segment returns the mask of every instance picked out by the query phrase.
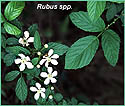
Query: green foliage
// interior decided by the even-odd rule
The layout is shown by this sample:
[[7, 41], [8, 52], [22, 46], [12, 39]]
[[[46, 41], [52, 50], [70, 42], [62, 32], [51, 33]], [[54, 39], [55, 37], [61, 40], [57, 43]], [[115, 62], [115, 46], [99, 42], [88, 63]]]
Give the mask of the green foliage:
[[26, 70], [22, 72], [30, 76], [31, 78], [31, 79], [35, 77], [38, 77], [40, 73], [40, 69], [38, 69], [35, 67], [32, 69], [24, 69]]
[[120, 47], [120, 38], [119, 37], [113, 30], [109, 29], [110, 30], [105, 31], [102, 36], [101, 43], [102, 41], [102, 48], [104, 52], [104, 55], [109, 63], [113, 66], [115, 66], [118, 60], [119, 51]]
[[67, 52], [67, 51], [69, 48], [69, 47], [60, 43], [51, 42], [49, 43], [48, 44], [48, 49], [53, 49], [55, 54], [62, 55]]
[[4, 14], [6, 18], [10, 21], [11, 21], [18, 17], [21, 13], [25, 5], [25, 2], [21, 2], [17, 1], [19, 2], [15, 1], [10, 1], [12, 2], [9, 2], [5, 9]]
[[107, 9], [106, 17], [107, 21], [108, 21], [112, 20], [115, 16], [116, 15], [124, 8], [124, 5], [122, 4], [118, 4], [112, 3], [109, 7], [108, 11]]
[[14, 20], [10, 22], [12, 23], [12, 24], [16, 26], [20, 29], [22, 30], [23, 23], [21, 22], [17, 19]]
[[37, 50], [41, 49], [41, 43], [40, 36], [38, 31], [36, 31], [34, 37], [34, 46]]
[[77, 105], [78, 101], [77, 99], [73, 97], [71, 100], [71, 102], [73, 105]]
[[84, 37], [76, 41], [71, 47], [66, 54], [65, 61], [65, 69], [76, 69], [81, 68], [89, 64], [93, 58], [95, 54], [97, 49], [98, 49], [99, 43], [99, 41], [97, 37], [95, 36], [86, 36], [88, 37]]
[[18, 39], [14, 38], [15, 37], [11, 37], [6, 40], [6, 44], [11, 45], [18, 45], [19, 44]]
[[2, 23], [6, 21], [2, 13], [1, 14], [1, 23]]
[[105, 8], [106, 4], [106, 1], [88, 1], [87, 4], [87, 10], [91, 20], [93, 21], [97, 21], [100, 16], [103, 12]]
[[106, 14], [107, 21], [111, 21], [109, 20], [113, 19], [117, 12], [116, 5], [115, 4], [111, 4], [111, 5]]
[[7, 22], [5, 22], [4, 25], [4, 27], [7, 33], [9, 34], [16, 35], [14, 36], [19, 37], [19, 35], [21, 32], [22, 31], [15, 26]]
[[38, 29], [38, 25], [36, 24], [31, 25], [28, 29], [28, 31], [29, 31], [31, 36], [34, 36], [35, 33]]
[[17, 57], [13, 54], [11, 53], [7, 54], [4, 56], [4, 62], [6, 65], [7, 66], [11, 66], [12, 64], [16, 58]]
[[82, 11], [78, 12], [73, 12], [70, 14], [70, 18], [73, 24], [79, 28], [85, 31], [92, 32], [99, 32], [103, 30], [104, 30], [105, 26], [105, 25], [104, 21], [100, 18], [98, 18], [98, 20], [94, 22], [94, 21], [91, 20], [87, 12], [83, 12]]
[[1, 44], [3, 45], [0, 45], [4, 48], [6, 48], [6, 39], [4, 35], [2, 33], [1, 36]]
[[39, 59], [40, 58], [35, 57], [37, 58], [33, 58], [32, 61], [33, 65], [36, 65], [38, 63]]
[[4, 50], [6, 50], [6, 52], [15, 54], [16, 55], [20, 54], [18, 53], [30, 54], [30, 51], [27, 49], [20, 46], [14, 46], [12, 47], [8, 47]]
[[54, 96], [54, 99], [58, 102], [62, 100], [63, 98], [62, 94], [58, 93], [57, 92]]
[[11, 81], [15, 79], [20, 73], [19, 71], [13, 71], [9, 72], [5, 77], [6, 82], [7, 81]]
[[27, 97], [27, 86], [25, 82], [23, 77], [21, 76], [18, 80], [17, 82], [16, 89], [15, 88], [16, 96], [22, 101], [20, 102], [24, 102]]

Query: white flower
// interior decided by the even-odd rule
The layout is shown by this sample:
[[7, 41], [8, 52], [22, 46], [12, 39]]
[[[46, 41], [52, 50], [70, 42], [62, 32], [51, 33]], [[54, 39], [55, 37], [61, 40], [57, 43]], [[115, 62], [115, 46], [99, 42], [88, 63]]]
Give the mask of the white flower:
[[48, 67], [48, 73], [44, 72], [41, 72], [40, 76], [44, 78], [46, 78], [44, 82], [45, 85], [47, 85], [51, 82], [50, 81], [53, 83], [56, 83], [57, 81], [54, 77], [58, 76], [57, 75], [57, 71], [51, 72], [53, 71], [52, 67]]
[[38, 101], [40, 94], [42, 98], [45, 98], [45, 88], [41, 88], [41, 85], [38, 83], [36, 83], [36, 87], [32, 87], [34, 86], [30, 87], [30, 89], [32, 92], [36, 92], [35, 96], [34, 94], [34, 98], [36, 101], [37, 99]]
[[49, 95], [49, 99], [53, 99], [53, 96], [51, 95]]
[[48, 44], [46, 44], [45, 43], [44, 48], [48, 48]]
[[[47, 68], [50, 62], [54, 65], [57, 65], [58, 63], [56, 59], [59, 58], [59, 55], [55, 54], [52, 53], [54, 52], [53, 49], [50, 49], [47, 55], [43, 56], [43, 58], [40, 62], [40, 63], [38, 64], [43, 65], [44, 61], [45, 63], [45, 65]], [[52, 56], [52, 54], [53, 54], [53, 55]]]
[[35, 67], [40, 68], [40, 65], [39, 64]]
[[29, 46], [29, 43], [34, 42], [34, 37], [29, 37], [29, 32], [27, 31], [24, 32], [24, 37], [19, 39], [19, 43], [23, 45], [23, 46], [27, 45], [25, 46]]
[[54, 87], [52, 85], [51, 90], [54, 90]]
[[21, 62], [21, 65], [19, 67], [20, 71], [23, 71], [25, 69], [25, 65], [26, 65], [28, 69], [32, 69], [34, 67], [32, 63], [31, 64], [29, 56], [25, 56], [24, 54], [19, 54], [17, 55], [21, 57], [16, 59], [15, 60], [15, 64], [20, 64]]

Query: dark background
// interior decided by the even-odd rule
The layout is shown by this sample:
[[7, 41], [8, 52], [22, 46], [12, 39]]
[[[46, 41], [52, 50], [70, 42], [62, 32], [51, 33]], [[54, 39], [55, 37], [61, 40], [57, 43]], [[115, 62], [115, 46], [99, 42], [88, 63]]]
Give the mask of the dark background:
[[[119, 20], [109, 28], [113, 29], [113, 30], [119, 35], [121, 40], [120, 47], [119, 59], [117, 64], [114, 68], [107, 62], [104, 56], [101, 45], [101, 43], [94, 58], [91, 63], [87, 66], [83, 68], [76, 70], [65, 70], [64, 67], [64, 57], [62, 56], [57, 67], [57, 68], [59, 72], [59, 77], [57, 85], [56, 85], [60, 92], [66, 97], [75, 97], [82, 101], [84, 98], [81, 96], [85, 95], [90, 101], [92, 104], [95, 100], [96, 101], [100, 104], [109, 105], [123, 105], [124, 97], [124, 28], [123, 28], [121, 20]], [[28, 27], [33, 24], [38, 24], [40, 36], [41, 36], [41, 40], [43, 44], [50, 42], [60, 42], [69, 46], [70, 46], [77, 40], [82, 37], [90, 35], [98, 35], [98, 33], [91, 33], [81, 30], [74, 26], [70, 20], [68, 16], [72, 11], [87, 11], [86, 8], [86, 2], [56, 2], [52, 1], [54, 2], [27, 2], [22, 14], [20, 15], [19, 20], [23, 22], [24, 24], [23, 31], [27, 30]], [[5, 76], [5, 74], [13, 70], [15, 66], [14, 65], [10, 67], [6, 67], [2, 59], [2, 73], [1, 77], [2, 81], [2, 104], [20, 104], [20, 102], [17, 98], [15, 94], [15, 92], [16, 80], [15, 80], [11, 82], [7, 82], [4, 80]], [[37, 5], [38, 3], [47, 4], [58, 4], [56, 5], [64, 4], [71, 5], [73, 9], [69, 10], [37, 10]], [[105, 12], [101, 15], [104, 20], [106, 25], [107, 25], [111, 22], [106, 22], [106, 9]], [[3, 12], [5, 7], [8, 2], [2, 4], [2, 14]], [[64, 20], [66, 19], [67, 16], [67, 20], [66, 23], [68, 23], [66, 27], [63, 27]], [[29, 99], [23, 104], [31, 104], [30, 100]], [[62, 32], [62, 27], [66, 29]]]

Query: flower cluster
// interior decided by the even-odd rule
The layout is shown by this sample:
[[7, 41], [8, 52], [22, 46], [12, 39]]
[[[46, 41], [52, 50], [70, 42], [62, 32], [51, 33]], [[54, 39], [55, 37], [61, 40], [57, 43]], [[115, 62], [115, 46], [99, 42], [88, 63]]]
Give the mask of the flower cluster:
[[[37, 53], [40, 58], [39, 64], [36, 65], [37, 68], [39, 68], [43, 65], [45, 65], [46, 69], [47, 67], [47, 72], [42, 72], [40, 73], [40, 77], [44, 79], [44, 85], [47, 85], [51, 83], [55, 83], [57, 82], [56, 77], [58, 73], [56, 70], [55, 72], [51, 66], [50, 68], [50, 64], [55, 65], [59, 64], [58, 63], [57, 60], [59, 57], [59, 55], [58, 54], [54, 54], [54, 50], [52, 49], [51, 48], [48, 52], [48, 53], [43, 56], [42, 55], [42, 60], [41, 57], [42, 52], [41, 54], [41, 52], [37, 52]], [[27, 66], [28, 69], [32, 69], [36, 66], [33, 65], [29, 56], [25, 56], [24, 54], [18, 54], [18, 55], [20, 58], [15, 59], [15, 64], [20, 64], [19, 69], [21, 70], [19, 71], [24, 71]], [[43, 98], [45, 98], [46, 95], [45, 94], [46, 90], [45, 87], [41, 87], [41, 84], [37, 82], [35, 85], [36, 85], [36, 87], [32, 86], [31, 85], [30, 89], [32, 92], [36, 92], [35, 96], [34, 94], [34, 99], [37, 100], [38, 100], [40, 96]], [[27, 31], [24, 32], [24, 37], [19, 39], [19, 43], [23, 46], [27, 46], [31, 45], [28, 43], [33, 43], [34, 41], [34, 37], [29, 37], [29, 32]], [[48, 45], [46, 44], [45, 43], [44, 48], [48, 48]], [[49, 99], [51, 99], [54, 97], [51, 95], [49, 95]], [[51, 90], [54, 90], [54, 87], [51, 87]]]

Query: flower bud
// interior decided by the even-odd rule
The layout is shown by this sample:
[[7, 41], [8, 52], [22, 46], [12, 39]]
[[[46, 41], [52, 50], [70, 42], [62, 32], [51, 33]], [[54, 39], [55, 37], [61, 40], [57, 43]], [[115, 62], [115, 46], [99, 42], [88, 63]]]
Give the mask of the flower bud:
[[53, 96], [51, 95], [49, 95], [49, 99], [53, 99]]
[[41, 52], [37, 52], [38, 55], [41, 55]]
[[35, 67], [40, 68], [40, 65], [39, 64]]
[[46, 44], [45, 43], [44, 48], [48, 48], [48, 44]]
[[52, 85], [51, 90], [54, 90], [54, 87]]

